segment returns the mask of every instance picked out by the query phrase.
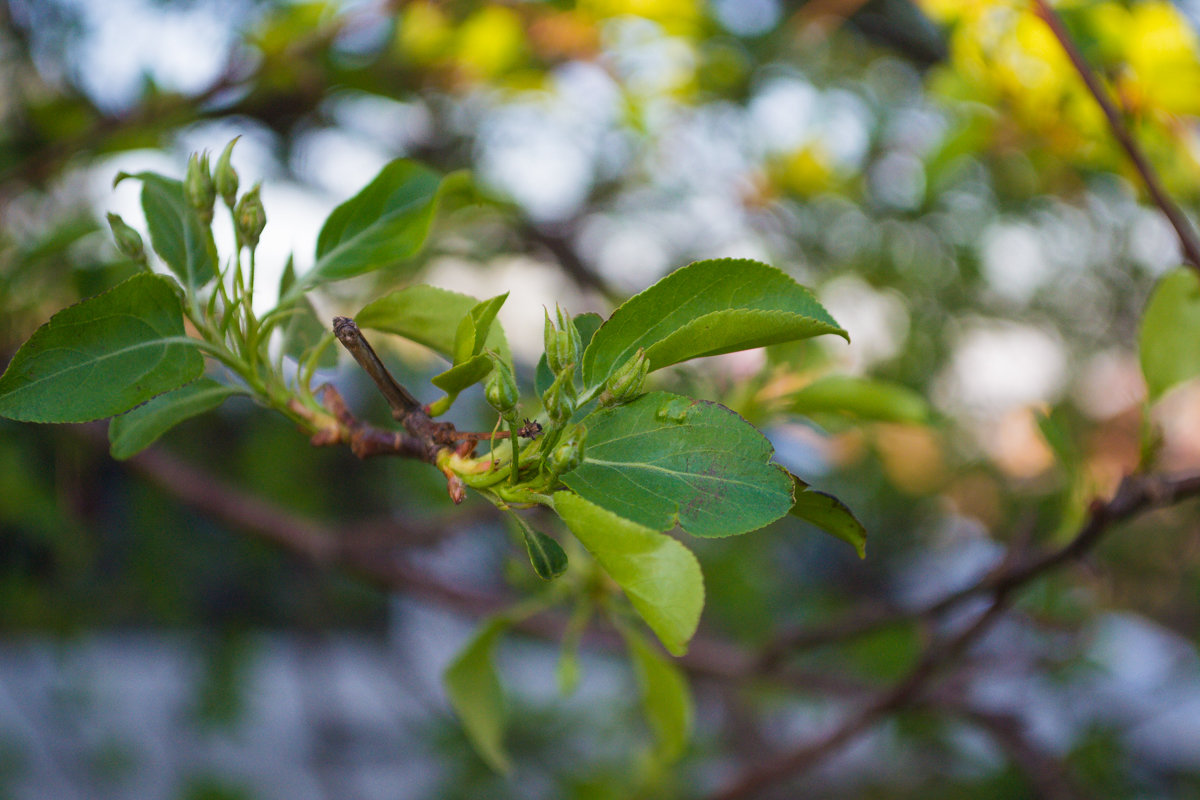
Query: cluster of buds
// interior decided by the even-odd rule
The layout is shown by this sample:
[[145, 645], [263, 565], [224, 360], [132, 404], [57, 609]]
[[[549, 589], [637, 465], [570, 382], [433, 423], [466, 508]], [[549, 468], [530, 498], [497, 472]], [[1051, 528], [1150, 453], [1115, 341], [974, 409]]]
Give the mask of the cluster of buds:
[[209, 153], [194, 153], [189, 160], [184, 186], [185, 197], [205, 226], [211, 224], [216, 197], [220, 196], [233, 215], [238, 246], [255, 250], [266, 223], [266, 216], [260, 195], [260, 185], [256, 185], [238, 199], [239, 178], [231, 162], [232, 150], [237, 141], [236, 137], [227, 145], [218, 159], [215, 168], [210, 169]]
[[579, 361], [582, 349], [581, 337], [570, 316], [560, 307], [556, 306], [557, 326], [551, 319], [547, 310], [545, 314], [544, 339], [547, 364], [556, 378], [543, 394], [543, 404], [551, 421], [557, 425], [565, 423], [575, 411], [578, 397], [574, 379], [575, 368]]
[[649, 367], [649, 363], [644, 349], [640, 349], [610, 376], [598, 400], [600, 405], [606, 407], [618, 405], [629, 401], [642, 394]]
[[545, 311], [544, 339], [547, 364], [556, 376], [572, 368], [578, 363], [582, 348], [581, 337], [569, 314], [556, 304], [557, 327], [551, 320], [548, 311]]

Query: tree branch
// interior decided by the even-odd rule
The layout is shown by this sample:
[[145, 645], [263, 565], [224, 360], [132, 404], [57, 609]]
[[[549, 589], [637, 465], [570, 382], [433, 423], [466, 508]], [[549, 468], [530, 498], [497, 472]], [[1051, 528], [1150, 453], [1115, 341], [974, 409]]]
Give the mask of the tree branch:
[[[1006, 563], [971, 586], [952, 594], [914, 614], [898, 615], [889, 622], [916, 617], [935, 616], [971, 597], [988, 593], [993, 596], [989, 607], [964, 631], [953, 637], [933, 643], [907, 677], [878, 695], [860, 711], [827, 734], [749, 768], [728, 787], [712, 796], [710, 800], [741, 800], [752, 796], [774, 783], [800, 775], [872, 727], [885, 716], [914, 702], [929, 682], [954, 661], [1004, 613], [1015, 593], [1030, 581], [1089, 552], [1114, 524], [1151, 509], [1160, 508], [1200, 494], [1200, 475], [1191, 474], [1182, 476], [1148, 476], [1134, 475], [1125, 477], [1111, 501], [1093, 503], [1086, 523], [1066, 546], [1045, 554]], [[848, 637], [885, 624], [878, 619], [862, 622], [847, 628]]]
[[968, 628], [955, 636], [935, 643], [928, 648], [920, 661], [907, 677], [879, 694], [862, 709], [831, 731], [782, 754], [766, 760], [746, 770], [727, 787], [710, 796], [710, 800], [744, 800], [780, 781], [795, 777], [814, 767], [871, 728], [884, 717], [912, 703], [935, 674], [955, 660], [1001, 616], [1008, 603], [1007, 594], [1001, 594]]
[[798, 628], [782, 633], [763, 649], [755, 668], [758, 672], [768, 672], [778, 667], [788, 655], [865, 635], [889, 626], [915, 620], [939, 617], [970, 599], [999, 589], [1019, 587], [1054, 569], [1087, 553], [1111, 525], [1146, 511], [1171, 505], [1181, 500], [1200, 495], [1200, 473], [1173, 476], [1135, 475], [1125, 477], [1111, 501], [1094, 503], [1084, 525], [1070, 542], [1058, 549], [1019, 559], [1009, 559], [974, 583], [916, 610], [904, 611], [874, 608], [827, 625]]
[[1035, 11], [1049, 27], [1090, 92], [1102, 109], [1113, 134], [1127, 154], [1143, 181], [1153, 201], [1162, 211], [1176, 231], [1186, 259], [1193, 268], [1200, 272], [1200, 244], [1187, 218], [1164, 189], [1156, 172], [1140, 148], [1108, 94], [1074, 42], [1062, 21], [1045, 0], [1032, 0]]

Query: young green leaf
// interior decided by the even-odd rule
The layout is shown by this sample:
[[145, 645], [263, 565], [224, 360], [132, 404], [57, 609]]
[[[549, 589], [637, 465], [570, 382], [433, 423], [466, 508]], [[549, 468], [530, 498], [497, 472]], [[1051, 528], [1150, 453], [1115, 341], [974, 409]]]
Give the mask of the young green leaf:
[[448, 667], [442, 678], [449, 701], [462, 722], [468, 737], [478, 753], [491, 768], [499, 772], [507, 772], [512, 765], [502, 743], [505, 716], [503, 692], [493, 662], [493, 654], [500, 635], [507, 629], [509, 622], [502, 618], [493, 618], [482, 627]]
[[387, 164], [367, 186], [332, 212], [319, 233], [314, 267], [302, 279], [302, 285], [306, 288], [359, 275], [396, 264], [414, 255], [426, 241], [443, 181], [441, 175], [413, 161], [398, 159]]
[[610, 576], [624, 591], [634, 608], [672, 654], [678, 656], [686, 652], [688, 642], [696, 630], [704, 602], [703, 579], [699, 564], [692, 552], [676, 539], [621, 517], [571, 492], [558, 492], [553, 495], [555, 509], [571, 531]]
[[[453, 366], [431, 379], [435, 385], [447, 392], [446, 396], [431, 404], [429, 409], [432, 416], [439, 416], [449, 409], [460, 392], [487, 377], [492, 368], [492, 361], [484, 351], [495, 317], [509, 294], [505, 293], [476, 304], [460, 319], [456, 332], [451, 355]], [[498, 344], [503, 341], [502, 334], [496, 340]]]
[[210, 235], [202, 224], [196, 212], [185, 198], [183, 183], [152, 172], [143, 172], [132, 175], [121, 174], [117, 181], [130, 177], [142, 181], [141, 203], [146, 220], [153, 248], [184, 285], [193, 289], [202, 286], [215, 276], [216, 253]]
[[519, 515], [510, 512], [511, 518], [515, 520], [522, 533], [527, 552], [536, 574], [544, 580], [552, 580], [564, 573], [568, 565], [567, 557], [561, 546], [553, 538], [534, 529]]
[[626, 626], [619, 626], [627, 645], [639, 686], [643, 711], [656, 742], [655, 755], [661, 763], [668, 764], [678, 760], [683, 754], [690, 739], [694, 714], [692, 699], [687, 680], [681, 671], [672, 663], [665, 659], [640, 634]]
[[194, 380], [203, 372], [203, 359], [196, 347], [184, 338], [181, 304], [171, 279], [144, 272], [95, 297], [59, 311], [20, 348], [0, 379], [0, 416], [31, 422], [82, 422], [111, 416], [125, 411], [157, 395]]
[[202, 378], [175, 390], [165, 393], [134, 409], [111, 420], [109, 427], [110, 452], [114, 459], [124, 460], [146, 448], [171, 428], [186, 420], [216, 408], [229, 396], [240, 393], [238, 389], [207, 378]]
[[865, 552], [867, 533], [865, 528], [844, 503], [832, 495], [814, 490], [804, 481], [793, 475], [796, 501], [790, 513], [795, 516], [808, 522], [833, 536], [846, 542], [854, 547], [860, 558], [865, 558]]
[[453, 396], [470, 386], [486, 378], [492, 367], [492, 362], [487, 354], [480, 354], [452, 367], [433, 377], [430, 382]]
[[729, 536], [757, 529], [787, 514], [793, 503], [791, 482], [783, 469], [770, 462], [774, 449], [758, 430], [723, 405], [658, 391], [647, 394], [627, 404], [594, 412], [584, 420], [589, 432], [584, 463], [561, 477], [564, 483], [580, 495], [618, 515], [656, 530], [667, 530], [678, 524], [691, 534], [709, 537]]
[[833, 375], [816, 380], [788, 398], [786, 409], [791, 413], [809, 416], [828, 413], [845, 415], [862, 420], [904, 423], [924, 423], [930, 414], [928, 404], [919, 394], [900, 384], [851, 376]]
[[483, 352], [491, 326], [498, 312], [508, 296], [507, 292], [476, 304], [461, 320], [456, 332], [453, 359], [454, 364], [460, 364]]
[[1164, 276], [1153, 291], [1143, 316], [1139, 337], [1140, 361], [1150, 400], [1155, 401], [1176, 384], [1200, 375], [1200, 349], [1195, 346], [1200, 337], [1200, 281], [1195, 270], [1187, 267], [1180, 267]]
[[[575, 316], [572, 322], [580, 335], [582, 347], [586, 349], [595, 333], [603, 323], [603, 319], [597, 314], [589, 312]], [[548, 364], [544, 353], [540, 358], [536, 367], [535, 376], [535, 389], [538, 396], [542, 396], [554, 381], [555, 377]], [[576, 378], [582, 383], [582, 363], [576, 369]]]
[[831, 333], [849, 337], [809, 292], [780, 270], [759, 262], [743, 259], [722, 259], [697, 262], [675, 271], [620, 306], [595, 334], [582, 359], [585, 384], [590, 387], [599, 385], [640, 348], [645, 348], [651, 371], [694, 358], [725, 353]]
[[[392, 292], [371, 302], [359, 311], [354, 319], [360, 328], [376, 330], [399, 335], [429, 347], [453, 363], [458, 324], [481, 302], [467, 295], [431, 286], [415, 285]], [[484, 342], [484, 348], [495, 351], [509, 361], [511, 356], [503, 331], [499, 324], [490, 323]]]

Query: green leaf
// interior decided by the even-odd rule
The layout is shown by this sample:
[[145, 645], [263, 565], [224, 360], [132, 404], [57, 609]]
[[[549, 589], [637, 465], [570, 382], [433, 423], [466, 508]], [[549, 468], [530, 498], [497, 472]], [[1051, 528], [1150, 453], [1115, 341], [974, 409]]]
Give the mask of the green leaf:
[[497, 641], [509, 624], [508, 619], [494, 618], [485, 624], [455, 658], [443, 675], [443, 682], [450, 702], [463, 725], [469, 739], [478, 753], [491, 768], [499, 772], [508, 772], [512, 764], [502, 744], [505, 713], [503, 692], [493, 662], [493, 655]]
[[[396, 334], [426, 346], [453, 362], [457, 327], [480, 303], [475, 298], [457, 292], [425, 285], [415, 285], [392, 292], [368, 304], [354, 317], [359, 327]], [[489, 324], [484, 345], [497, 353], [508, 362], [512, 359], [502, 328], [497, 324]]]
[[170, 278], [142, 273], [95, 297], [59, 311], [20, 348], [0, 379], [0, 416], [31, 422], [83, 422], [122, 413], [144, 401], [196, 379], [203, 370], [203, 359], [195, 345], [184, 338], [182, 311], [176, 289]]
[[197, 214], [187, 202], [182, 182], [151, 172], [143, 172], [132, 175], [119, 175], [118, 181], [130, 176], [142, 182], [141, 203], [149, 231], [152, 247], [185, 286], [194, 289], [205, 284], [215, 276], [216, 252], [209, 233], [202, 224]]
[[544, 580], [552, 580], [564, 573], [568, 565], [567, 555], [559, 544], [551, 537], [533, 529], [522, 517], [510, 511], [510, 515], [516, 522], [522, 533], [529, 558], [537, 575]]
[[687, 679], [675, 665], [665, 659], [640, 635], [626, 626], [619, 626], [627, 645], [639, 686], [643, 712], [656, 741], [655, 754], [662, 763], [672, 763], [682, 756], [690, 739], [694, 714], [693, 703]]
[[371, 182], [356, 195], [333, 210], [319, 233], [314, 267], [301, 279], [304, 288], [359, 275], [396, 264], [414, 255], [426, 241], [441, 187], [445, 185], [439, 174], [413, 161], [398, 159], [386, 165]]
[[492, 368], [492, 362], [487, 354], [480, 354], [433, 377], [431, 383], [452, 395], [456, 395], [463, 390], [487, 377]]
[[[604, 321], [598, 314], [590, 312], [574, 316], [573, 323], [580, 335], [582, 348], [587, 348], [593, 336]], [[537, 363], [535, 374], [535, 389], [538, 396], [542, 396], [554, 381], [554, 376], [549, 367], [544, 352]], [[582, 383], [582, 363], [577, 367], [576, 378]]]
[[508, 296], [508, 292], [478, 303], [462, 318], [456, 333], [453, 360], [454, 364], [460, 364], [482, 353], [492, 324], [499, 310]]
[[562, 481], [575, 492], [618, 515], [656, 530], [666, 530], [678, 524], [691, 534], [709, 537], [729, 536], [757, 529], [787, 514], [793, 503], [791, 482], [782, 468], [770, 462], [774, 449], [762, 434], [738, 415], [718, 404], [663, 392], [646, 394], [627, 404], [594, 412], [584, 420], [588, 430], [584, 463], [562, 476]]
[[844, 414], [861, 420], [906, 423], [924, 423], [929, 417], [929, 406], [918, 393], [902, 385], [890, 382], [847, 376], [835, 375], [818, 379], [791, 396], [786, 407], [787, 412], [809, 416], [828, 413]]
[[704, 584], [699, 564], [692, 552], [676, 539], [621, 517], [571, 492], [558, 492], [553, 495], [555, 509], [571, 531], [607, 573], [624, 591], [634, 608], [671, 654], [678, 656], [686, 652], [687, 644], [697, 627], [704, 602]]
[[833, 536], [846, 542], [854, 547], [860, 558], [865, 558], [867, 531], [844, 503], [832, 495], [814, 490], [805, 482], [796, 476], [792, 476], [795, 486], [795, 503], [791, 510], [791, 514], [810, 523]]
[[582, 359], [586, 386], [597, 386], [641, 348], [645, 348], [651, 371], [694, 358], [725, 353], [831, 333], [849, 337], [809, 292], [780, 270], [759, 262], [743, 259], [721, 259], [693, 263], [670, 274], [620, 306], [594, 336]]
[[125, 460], [149, 446], [163, 434], [181, 422], [215, 408], [231, 395], [238, 394], [240, 390], [207, 378], [202, 378], [177, 389], [158, 396], [146, 403], [122, 415], [113, 418], [109, 426], [110, 453], [115, 459]]
[[1164, 276], [1153, 291], [1143, 316], [1139, 337], [1139, 345], [1141, 366], [1148, 390], [1148, 399], [1153, 402], [1176, 384], [1200, 375], [1200, 349], [1195, 345], [1200, 339], [1200, 281], [1195, 270], [1181, 266]]

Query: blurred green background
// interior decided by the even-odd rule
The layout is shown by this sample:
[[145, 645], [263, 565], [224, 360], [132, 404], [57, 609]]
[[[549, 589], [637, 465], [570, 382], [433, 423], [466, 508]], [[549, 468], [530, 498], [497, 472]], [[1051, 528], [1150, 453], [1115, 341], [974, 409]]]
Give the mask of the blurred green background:
[[[698, 258], [751, 257], [775, 264], [812, 289], [854, 340], [719, 357], [660, 374], [658, 385], [722, 401], [765, 430], [787, 468], [845, 500], [869, 529], [868, 559], [790, 518], [738, 539], [694, 542], [707, 578], [704, 635], [758, 648], [786, 632], [866, 613], [912, 610], [978, 578], [1012, 547], [1061, 545], [1079, 528], [1088, 504], [1138, 465], [1146, 429], [1159, 431], [1158, 469], [1200, 466], [1200, 386], [1185, 385], [1147, 409], [1136, 356], [1138, 318], [1156, 278], [1180, 262], [1179, 247], [1060, 48], [1026, 3], [1000, 0], [580, 0], [576, 2], [285, 2], [238, 0], [9, 0], [0, 7], [0, 345], [3, 363], [55, 311], [132, 275], [102, 223], [107, 210], [141, 226], [135, 188], [111, 186], [118, 170], [182, 174], [188, 153], [242, 137], [233, 160], [247, 185], [261, 176], [268, 220], [259, 254], [260, 293], [269, 295], [290, 253], [306, 268], [322, 218], [397, 155], [474, 174], [479, 201], [439, 217], [431, 243], [410, 264], [314, 297], [323, 316], [353, 312], [366, 297], [415, 281], [485, 297], [512, 290], [501, 317], [527, 385], [540, 351], [543, 304], [602, 313], [671, 270]], [[313, 447], [282, 418], [233, 401], [165, 436], [149, 461], [113, 462], [99, 427], [0, 424], [0, 797], [698, 797], [726, 783], [741, 766], [833, 726], [868, 692], [902, 676], [938, 626], [910, 619], [789, 658], [792, 682], [696, 679], [696, 741], [674, 775], [649, 778], [634, 768], [647, 738], [628, 668], [602, 647], [586, 647], [581, 690], [563, 699], [554, 687], [555, 642], [517, 639], [499, 659], [513, 705], [514, 776], [493, 776], [471, 751], [443, 699], [437, 677], [475, 621], [418, 586], [393, 597], [349, 574], [314, 567], [187, 503], [155, 476], [169, 463], [332, 529], [351, 543], [369, 538], [416, 570], [488, 600], [534, 580], [504, 524], [481, 502], [452, 507], [440, 475], [424, 466]], [[1194, 502], [1118, 528], [1087, 561], [1044, 577], [923, 703], [894, 715], [804, 779], [768, 790], [775, 797], [1200, 797], [1200, 560]], [[1064, 0], [1056, 5], [1174, 198], [1190, 212], [1200, 198], [1200, 8], [1192, 2]], [[882, 378], [926, 398], [930, 414], [856, 414], [788, 407], [788, 394], [828, 373]], [[440, 364], [420, 348], [378, 342], [390, 365], [424, 401]], [[362, 417], [384, 421], [387, 409], [350, 363], [327, 373]], [[477, 390], [453, 419], [478, 431], [492, 427]]]

